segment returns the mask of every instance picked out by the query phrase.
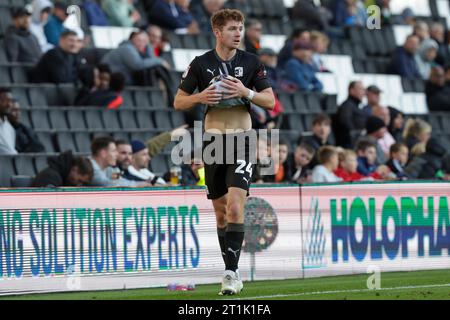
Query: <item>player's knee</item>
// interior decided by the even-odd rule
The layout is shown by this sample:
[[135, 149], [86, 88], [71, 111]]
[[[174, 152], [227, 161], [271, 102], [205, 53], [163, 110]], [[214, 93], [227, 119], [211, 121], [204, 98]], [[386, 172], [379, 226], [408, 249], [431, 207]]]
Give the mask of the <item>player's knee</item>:
[[242, 215], [242, 211], [241, 206], [239, 202], [232, 202], [227, 204], [227, 217], [230, 222], [236, 222], [240, 219]]
[[227, 223], [226, 216], [225, 218], [225, 213], [221, 214], [216, 214], [216, 223], [218, 228], [225, 228]]

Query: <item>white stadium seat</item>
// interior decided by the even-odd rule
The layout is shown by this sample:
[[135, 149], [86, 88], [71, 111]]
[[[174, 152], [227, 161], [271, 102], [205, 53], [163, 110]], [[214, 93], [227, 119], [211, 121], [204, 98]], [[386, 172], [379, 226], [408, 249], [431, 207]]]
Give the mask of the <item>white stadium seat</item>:
[[340, 76], [342, 75], [346, 76], [350, 76], [354, 74], [354, 71], [351, 57], [346, 55], [321, 55], [321, 58], [325, 67], [329, 70], [335, 74]]
[[438, 12], [440, 17], [442, 17], [446, 18], [447, 22], [447, 27], [450, 27], [450, 5], [448, 0], [437, 0], [437, 6]]
[[262, 48], [270, 48], [274, 50], [275, 52], [279, 53], [280, 49], [281, 50], [285, 43], [287, 37], [284, 35], [262, 35], [261, 39], [260, 44]]
[[119, 44], [128, 39], [131, 33], [136, 28], [116, 27], [112, 27], [92, 26], [91, 29], [92, 34], [94, 43], [96, 47], [100, 48], [109, 49], [113, 49], [117, 48]]
[[428, 0], [392, 0], [394, 1], [390, 1], [390, 7], [392, 14], [399, 15], [400, 15], [405, 8], [411, 8], [416, 16], [431, 16], [431, 13]]
[[413, 30], [413, 27], [408, 25], [394, 25], [393, 28], [394, 35], [397, 46], [402, 46], [404, 43], [408, 35], [412, 34]]
[[198, 49], [200, 50], [192, 49], [172, 49], [172, 55], [174, 63], [175, 71], [182, 72], [184, 72], [187, 68], [190, 62], [197, 56], [204, 54], [207, 50]]
[[338, 90], [336, 78], [335, 74], [331, 73], [316, 73], [317, 78], [321, 81], [324, 87], [324, 93], [331, 94], [337, 94]]

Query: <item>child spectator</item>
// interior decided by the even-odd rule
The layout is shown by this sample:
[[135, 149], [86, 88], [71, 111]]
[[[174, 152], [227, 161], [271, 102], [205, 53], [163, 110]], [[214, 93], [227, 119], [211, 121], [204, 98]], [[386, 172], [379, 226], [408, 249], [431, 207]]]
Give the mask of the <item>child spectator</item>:
[[352, 150], [347, 149], [339, 153], [339, 165], [338, 169], [334, 172], [336, 176], [342, 178], [344, 182], [350, 182], [364, 180], [368, 179], [357, 171], [358, 163], [357, 158], [357, 154]]
[[376, 165], [377, 159], [376, 144], [370, 141], [363, 139], [358, 142], [356, 149], [356, 152], [358, 156], [358, 164], [357, 171], [361, 174], [366, 177], [373, 177], [374, 179], [381, 180], [387, 178], [390, 172], [389, 168], [385, 165], [379, 166]]
[[327, 68], [324, 65], [321, 59], [321, 55], [326, 53], [329, 45], [330, 41], [327, 35], [321, 32], [317, 31], [311, 31], [311, 43], [313, 48], [312, 65], [316, 72], [328, 72]]
[[320, 164], [315, 167], [312, 173], [312, 182], [317, 183], [324, 183], [339, 182], [343, 180], [343, 179], [335, 175], [334, 171], [338, 168], [339, 164], [338, 152], [336, 148], [332, 146], [324, 146], [319, 149], [318, 154], [318, 159]]
[[300, 143], [296, 148], [294, 154], [291, 154], [288, 160], [293, 173], [290, 180], [295, 183], [302, 183], [311, 182], [311, 171], [307, 168], [313, 158], [315, 154], [315, 150], [310, 145], [305, 143]]
[[391, 172], [395, 174], [397, 178], [404, 180], [408, 178], [404, 170], [404, 169], [408, 161], [409, 151], [407, 147], [404, 143], [394, 143], [390, 148], [390, 158], [386, 164], [390, 168]]
[[281, 139], [280, 139], [279, 143], [272, 145], [270, 151], [270, 155], [275, 165], [275, 175], [267, 175], [263, 176], [264, 182], [273, 182], [277, 183], [288, 182], [291, 175], [291, 171], [289, 165], [287, 161], [289, 148], [287, 142]]

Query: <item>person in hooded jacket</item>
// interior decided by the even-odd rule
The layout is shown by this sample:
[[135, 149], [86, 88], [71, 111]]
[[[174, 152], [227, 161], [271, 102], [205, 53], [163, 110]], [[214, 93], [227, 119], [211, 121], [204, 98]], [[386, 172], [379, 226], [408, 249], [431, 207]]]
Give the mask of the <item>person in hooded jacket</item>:
[[87, 185], [91, 181], [93, 174], [93, 168], [91, 162], [86, 158], [73, 155], [71, 151], [66, 151], [57, 156], [48, 158], [48, 167], [43, 170], [44, 171], [39, 172], [32, 182], [32, 187], [66, 187]]
[[437, 65], [434, 61], [437, 55], [439, 46], [435, 40], [431, 39], [424, 39], [415, 57], [417, 67], [422, 79], [427, 80], [429, 79], [432, 68]]
[[35, 35], [38, 40], [40, 46], [43, 53], [45, 53], [55, 46], [49, 43], [45, 34], [44, 28], [52, 12], [54, 6], [52, 2], [48, 0], [33, 0], [32, 5], [32, 21], [30, 27], [30, 31]]
[[30, 19], [31, 13], [26, 8], [20, 7], [13, 10], [12, 14], [13, 24], [8, 27], [5, 33], [4, 43], [8, 59], [11, 62], [32, 63], [36, 63], [42, 55], [42, 52], [38, 40], [35, 35], [30, 32]]
[[426, 146], [426, 151], [425, 153], [413, 158], [404, 170], [410, 179], [434, 179], [438, 178], [438, 173], [444, 168], [445, 164], [444, 159], [448, 159], [447, 150], [443, 144], [436, 138], [432, 137], [428, 142]]

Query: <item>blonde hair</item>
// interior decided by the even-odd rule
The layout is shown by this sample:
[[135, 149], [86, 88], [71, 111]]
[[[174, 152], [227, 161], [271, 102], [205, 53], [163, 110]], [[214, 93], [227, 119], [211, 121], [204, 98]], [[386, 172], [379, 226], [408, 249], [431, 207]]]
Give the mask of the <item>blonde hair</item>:
[[416, 156], [418, 156], [425, 153], [426, 151], [426, 144], [424, 143], [418, 143], [412, 147], [411, 151], [411, 155]]
[[325, 34], [321, 32], [317, 31], [312, 31], [310, 34], [310, 38], [311, 42], [318, 40], [320, 40], [326, 42], [328, 44], [330, 42], [329, 37]]
[[430, 133], [432, 132], [432, 128], [430, 124], [429, 124], [425, 121], [421, 119], [418, 119], [410, 118], [406, 121], [403, 134], [403, 138], [405, 139], [409, 137], [413, 137], [418, 138], [421, 134], [426, 133]]
[[342, 149], [339, 153], [339, 162], [343, 162], [350, 157], [354, 157], [357, 158], [357, 156], [356, 152], [350, 149]]

